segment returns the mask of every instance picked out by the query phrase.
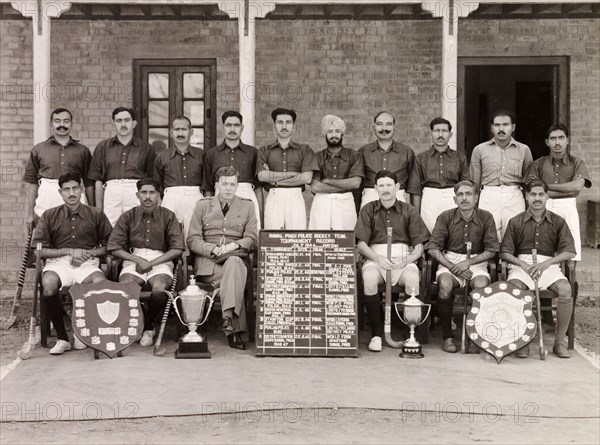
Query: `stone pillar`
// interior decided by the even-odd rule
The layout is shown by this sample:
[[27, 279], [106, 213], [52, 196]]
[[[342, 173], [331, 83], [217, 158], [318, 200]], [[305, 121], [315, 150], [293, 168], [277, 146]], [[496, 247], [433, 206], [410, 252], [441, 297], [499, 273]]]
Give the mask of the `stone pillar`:
[[46, 140], [50, 135], [49, 121], [50, 121], [51, 106], [48, 99], [49, 90], [51, 79], [51, 26], [50, 19], [59, 17], [72, 6], [70, 2], [48, 2], [40, 0], [25, 0], [27, 1], [11, 2], [11, 6], [20, 12], [23, 16], [32, 18], [33, 40], [33, 95], [34, 99], [33, 108], [33, 144]]
[[262, 18], [275, 9], [275, 2], [240, 0], [219, 3], [219, 8], [231, 17], [238, 19], [239, 44], [239, 88], [240, 92], [239, 105], [239, 110], [244, 120], [244, 129], [242, 135], [242, 140], [249, 145], [255, 145], [256, 124], [255, 119], [255, 107], [257, 90], [255, 76], [256, 42], [255, 19]]
[[[457, 46], [458, 38], [458, 19], [462, 17], [466, 17], [480, 6], [478, 2], [459, 0], [450, 0], [446, 2], [434, 1], [426, 1], [422, 3], [422, 8], [430, 13], [435, 17], [442, 18], [442, 74], [441, 79], [442, 117], [450, 121], [454, 129], [458, 128], [457, 104], [458, 96], [463, 93], [458, 90], [457, 68], [458, 50]], [[454, 135], [450, 142], [450, 147], [456, 150], [456, 136]]]

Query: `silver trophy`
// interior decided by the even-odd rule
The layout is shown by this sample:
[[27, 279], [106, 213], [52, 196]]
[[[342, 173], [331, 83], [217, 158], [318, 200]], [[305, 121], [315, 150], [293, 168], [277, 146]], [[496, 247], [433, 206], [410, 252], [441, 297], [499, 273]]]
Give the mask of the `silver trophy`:
[[[208, 293], [196, 285], [195, 278], [191, 276], [189, 285], [173, 301], [176, 312], [181, 322], [189, 328], [189, 332], [179, 339], [179, 346], [175, 354], [175, 358], [211, 358], [206, 338], [197, 332], [197, 328], [206, 322], [214, 301], [214, 297], [209, 296]], [[183, 314], [183, 319], [178, 309], [177, 300], [181, 300], [181, 306]], [[207, 310], [207, 301], [209, 302]]]
[[[410, 338], [403, 343], [402, 350], [399, 357], [408, 358], [423, 358], [424, 356], [421, 349], [421, 344], [415, 339], [415, 328], [423, 323], [429, 315], [431, 304], [424, 304], [415, 296], [413, 291], [410, 298], [403, 302], [397, 303], [396, 302], [395, 309], [398, 316], [402, 322], [409, 326], [410, 330]], [[422, 307], [429, 307], [424, 318], [422, 315]], [[401, 316], [398, 310], [399, 305], [403, 308], [403, 313], [404, 317]]]

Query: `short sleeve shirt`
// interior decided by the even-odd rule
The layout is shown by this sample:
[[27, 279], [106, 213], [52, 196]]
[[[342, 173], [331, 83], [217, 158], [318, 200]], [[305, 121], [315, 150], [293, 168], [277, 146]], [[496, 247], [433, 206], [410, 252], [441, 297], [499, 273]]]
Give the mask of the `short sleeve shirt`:
[[592, 184], [590, 175], [584, 161], [577, 157], [573, 156], [566, 156], [561, 159], [554, 159], [551, 155], [539, 158], [535, 160], [526, 176], [532, 175], [544, 181], [548, 184], [561, 184], [573, 181], [579, 179], [584, 179], [585, 187], [590, 188]]
[[484, 251], [495, 252], [499, 251], [499, 244], [494, 220], [492, 214], [485, 210], [475, 208], [469, 220], [464, 219], [458, 208], [454, 208], [443, 212], [438, 216], [431, 236], [425, 248], [464, 254], [466, 254], [466, 242], [471, 241], [471, 252], [478, 255]]
[[237, 146], [233, 148], [229, 147], [224, 140], [222, 143], [210, 149], [205, 153], [204, 162], [203, 184], [202, 188], [206, 191], [213, 193], [215, 192], [215, 173], [222, 167], [231, 167], [235, 168], [239, 175], [238, 182], [247, 182], [254, 185], [258, 185], [256, 178], [256, 167], [258, 151], [255, 147], [241, 143]]
[[538, 254], [551, 257], [566, 252], [576, 253], [574, 242], [573, 238], [566, 222], [562, 217], [550, 211], [546, 210], [543, 215], [541, 222], [536, 221], [529, 209], [510, 219], [507, 229], [501, 244], [501, 253], [508, 253], [513, 255], [526, 254], [532, 254], [532, 249], [536, 249]]
[[256, 167], [256, 173], [266, 170], [265, 164], [270, 171], [282, 172], [297, 172], [304, 173], [310, 171], [318, 171], [319, 167], [316, 155], [309, 145], [301, 144], [291, 141], [288, 147], [284, 149], [276, 142], [268, 146], [264, 146], [259, 149]]
[[108, 245], [108, 250], [111, 251], [121, 249], [128, 251], [132, 248], [146, 248], [165, 252], [171, 249], [185, 249], [183, 237], [179, 222], [173, 212], [165, 208], [159, 206], [149, 213], [144, 210], [142, 206], [137, 206], [122, 214], [115, 226], [111, 234]]
[[83, 178], [85, 186], [93, 186], [93, 181], [88, 180], [88, 176], [92, 157], [90, 150], [85, 146], [71, 138], [65, 147], [59, 144], [52, 135], [48, 140], [35, 145], [32, 149], [22, 180], [28, 183], [35, 184], [42, 178], [56, 180], [61, 176], [68, 173], [74, 173], [79, 175]]
[[442, 152], [437, 151], [433, 146], [428, 150], [417, 155], [416, 154], [414, 166], [410, 174], [407, 192], [417, 195], [422, 195], [422, 190], [424, 187], [441, 189], [446, 188], [451, 188], [460, 181], [469, 179], [469, 172], [468, 163], [463, 153], [449, 148]]
[[179, 186], [200, 186], [202, 182], [204, 151], [196, 147], [190, 146], [186, 153], [181, 153], [175, 147], [169, 150], [165, 150], [157, 154], [154, 167], [154, 176], [161, 184], [163, 188]]
[[326, 178], [331, 179], [345, 179], [353, 177], [364, 178], [364, 164], [361, 154], [357, 151], [342, 147], [341, 151], [336, 155], [332, 155], [327, 148], [317, 153], [316, 154], [319, 167], [319, 171], [315, 173], [314, 178], [318, 180], [322, 180]]
[[94, 152], [90, 169], [89, 178], [95, 180], [105, 182], [118, 179], [141, 179], [145, 177], [152, 177], [154, 173], [154, 163], [156, 155], [154, 149], [146, 142], [137, 138], [133, 138], [125, 147], [121, 144], [116, 136], [114, 136], [99, 143]]
[[378, 172], [384, 170], [390, 171], [396, 175], [398, 184], [400, 185], [400, 189], [406, 189], [408, 182], [410, 173], [413, 167], [415, 156], [413, 150], [408, 146], [395, 141], [387, 152], [381, 149], [377, 141], [364, 146], [359, 149], [363, 157], [365, 176], [364, 187], [369, 188], [373, 188], [375, 184], [375, 177]]
[[107, 246], [112, 227], [107, 217], [101, 210], [82, 204], [73, 212], [64, 204], [44, 211], [34, 231], [32, 241], [33, 245], [41, 241], [43, 247], [56, 249], [69, 248], [91, 249], [100, 246]]
[[424, 222], [414, 207], [398, 200], [388, 209], [383, 206], [380, 200], [376, 200], [368, 203], [361, 209], [355, 228], [355, 236], [357, 240], [365, 242], [369, 245], [376, 244], [387, 244], [387, 228], [392, 226], [392, 243], [401, 243], [413, 246], [425, 243], [428, 239], [430, 234]]

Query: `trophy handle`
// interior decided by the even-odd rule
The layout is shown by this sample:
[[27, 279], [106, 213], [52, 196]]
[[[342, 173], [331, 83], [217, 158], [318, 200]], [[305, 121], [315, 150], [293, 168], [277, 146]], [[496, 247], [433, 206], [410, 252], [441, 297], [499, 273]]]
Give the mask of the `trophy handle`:
[[[408, 324], [404, 319], [403, 317], [398, 310], [398, 306], [403, 306], [403, 303], [399, 302], [395, 302], [394, 305], [395, 310], [397, 315], [402, 322], [406, 325], [408, 325]], [[403, 314], [403, 311], [402, 312]]]
[[178, 317], [180, 321], [183, 325], [188, 326], [187, 323], [184, 322], [179, 312], [178, 307], [176, 303], [179, 298], [180, 300], [180, 296], [176, 296], [178, 297], [174, 297], [173, 300], [172, 304]]
[[429, 315], [431, 308], [431, 304], [425, 304], [422, 306], [426, 306], [428, 307], [427, 312], [425, 316], [419, 324], [419, 326], [424, 323], [427, 319]]
[[210, 300], [210, 303], [208, 308], [206, 312], [203, 320], [198, 324], [199, 326], [205, 323], [207, 319], [211, 309], [214, 302], [215, 293], [213, 296], [206, 295], [206, 298]]

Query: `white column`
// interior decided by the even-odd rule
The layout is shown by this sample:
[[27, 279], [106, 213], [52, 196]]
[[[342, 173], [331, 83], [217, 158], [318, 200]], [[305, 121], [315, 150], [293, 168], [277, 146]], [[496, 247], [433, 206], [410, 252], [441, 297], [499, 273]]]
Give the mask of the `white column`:
[[250, 145], [255, 145], [255, 132], [256, 128], [255, 113], [256, 94], [257, 90], [255, 77], [256, 43], [255, 18], [263, 18], [277, 6], [274, 2], [240, 0], [236, 1], [221, 2], [218, 7], [231, 17], [238, 19], [239, 46], [239, 88], [240, 92], [239, 105], [239, 112], [243, 115], [244, 127], [241, 140]]
[[[458, 19], [462, 17], [466, 17], [480, 6], [478, 2], [455, 0], [450, 0], [446, 2], [434, 1], [427, 1], [422, 3], [422, 9], [430, 12], [433, 16], [442, 18], [442, 72], [441, 81], [442, 117], [450, 121], [454, 129], [458, 127], [457, 103], [459, 94], [462, 94], [458, 90], [457, 67], [458, 63]], [[450, 142], [450, 147], [456, 150], [456, 136], [454, 135]]]
[[46, 140], [50, 135], [49, 123], [51, 110], [48, 98], [51, 79], [51, 18], [57, 18], [71, 7], [71, 2], [53, 2], [26, 0], [28, 1], [11, 2], [11, 6], [20, 12], [23, 16], [32, 18], [33, 40], [33, 95], [34, 99], [33, 106], [33, 144]]

